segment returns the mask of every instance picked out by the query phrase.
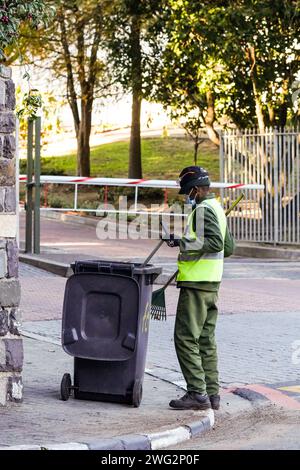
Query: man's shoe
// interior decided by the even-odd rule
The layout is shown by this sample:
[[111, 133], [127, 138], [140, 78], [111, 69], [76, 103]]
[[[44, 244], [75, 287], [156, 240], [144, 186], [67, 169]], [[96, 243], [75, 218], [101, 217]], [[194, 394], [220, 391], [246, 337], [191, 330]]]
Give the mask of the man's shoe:
[[205, 410], [211, 408], [211, 404], [208, 395], [202, 395], [196, 392], [187, 392], [184, 396], [179, 399], [171, 400], [169, 406], [174, 409], [181, 410]]
[[211, 404], [211, 408], [214, 410], [219, 410], [220, 406], [220, 395], [216, 394], [217, 395], [210, 395], [209, 398]]

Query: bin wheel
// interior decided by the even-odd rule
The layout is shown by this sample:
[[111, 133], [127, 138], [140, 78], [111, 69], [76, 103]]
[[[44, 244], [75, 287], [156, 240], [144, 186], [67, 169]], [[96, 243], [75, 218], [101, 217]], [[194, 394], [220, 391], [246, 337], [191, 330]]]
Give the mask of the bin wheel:
[[69, 398], [71, 393], [71, 389], [72, 385], [71, 376], [69, 373], [65, 373], [61, 381], [61, 386], [60, 390], [61, 394], [61, 398], [63, 401], [67, 401]]
[[134, 407], [139, 407], [142, 399], [142, 395], [143, 391], [142, 387], [142, 383], [140, 380], [136, 380], [134, 384], [132, 396], [132, 403]]

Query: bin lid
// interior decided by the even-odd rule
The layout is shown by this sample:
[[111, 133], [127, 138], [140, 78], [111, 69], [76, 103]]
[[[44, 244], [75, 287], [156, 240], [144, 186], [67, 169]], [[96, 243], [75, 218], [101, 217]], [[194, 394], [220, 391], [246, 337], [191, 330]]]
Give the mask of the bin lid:
[[139, 309], [140, 287], [136, 280], [131, 277], [114, 274], [88, 273], [79, 273], [70, 277], [66, 284], [63, 310], [62, 327], [62, 346], [67, 353], [75, 357], [107, 361], [121, 361], [129, 359], [134, 352], [136, 347]]
[[71, 264], [72, 271], [76, 273], [83, 272], [96, 272], [111, 273], [129, 275], [150, 275], [156, 277], [162, 272], [162, 268], [151, 264], [143, 265], [142, 263], [130, 262], [123, 262], [107, 260], [79, 260]]

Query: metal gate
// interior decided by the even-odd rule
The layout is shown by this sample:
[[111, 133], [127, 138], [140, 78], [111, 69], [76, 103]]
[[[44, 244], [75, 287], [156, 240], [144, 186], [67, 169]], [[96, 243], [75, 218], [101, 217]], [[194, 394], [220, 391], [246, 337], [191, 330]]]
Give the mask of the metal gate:
[[[220, 162], [220, 180], [226, 182], [233, 181], [237, 184], [261, 184], [265, 185], [265, 190], [245, 190], [245, 199], [229, 217], [229, 226], [237, 240], [243, 241], [286, 244], [300, 244], [300, 134], [299, 129], [286, 129], [266, 129], [265, 133], [260, 133], [257, 129], [239, 130], [229, 130], [221, 133]], [[225, 206], [228, 200], [226, 190], [222, 190], [221, 195]]]

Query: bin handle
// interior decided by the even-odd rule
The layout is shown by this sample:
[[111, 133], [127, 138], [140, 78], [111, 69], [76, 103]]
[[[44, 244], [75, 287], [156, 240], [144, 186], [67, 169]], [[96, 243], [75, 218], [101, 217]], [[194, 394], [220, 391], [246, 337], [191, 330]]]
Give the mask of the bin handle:
[[101, 271], [105, 273], [106, 272], [110, 272], [108, 273], [112, 274], [112, 267], [111, 263], [98, 263], [98, 272], [102, 272]]

